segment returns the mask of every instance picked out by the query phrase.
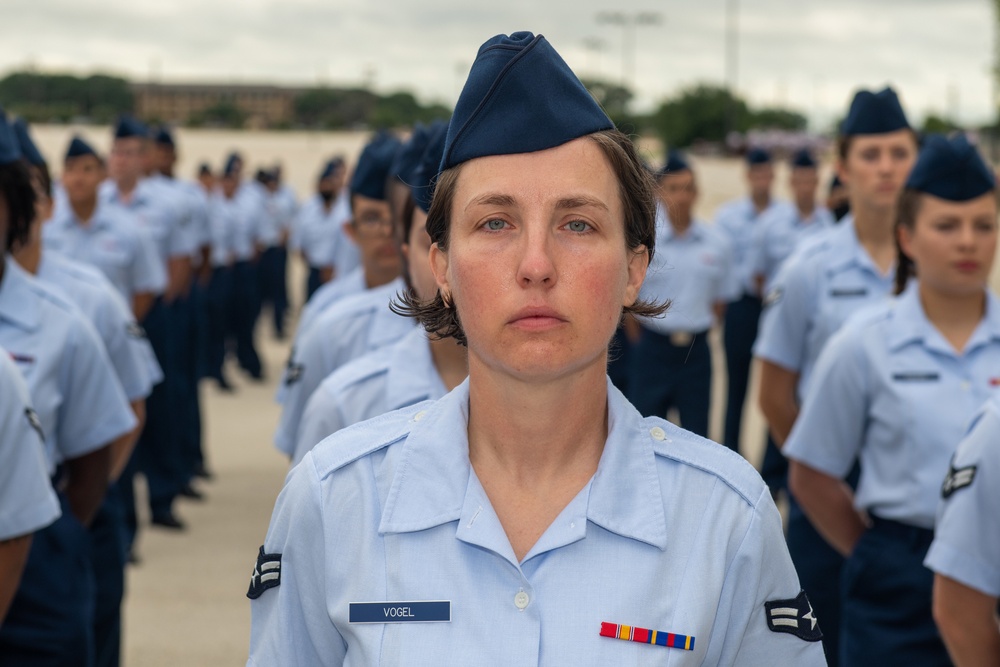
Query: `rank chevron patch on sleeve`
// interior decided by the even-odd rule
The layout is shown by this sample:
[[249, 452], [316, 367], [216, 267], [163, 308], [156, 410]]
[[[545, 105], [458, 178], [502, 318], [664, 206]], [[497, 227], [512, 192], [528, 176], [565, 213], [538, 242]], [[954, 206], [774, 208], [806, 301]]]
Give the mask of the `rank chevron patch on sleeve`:
[[281, 554], [266, 554], [262, 545], [258, 555], [256, 565], [251, 577], [247, 597], [252, 600], [260, 597], [265, 590], [280, 586]]
[[949, 471], [943, 483], [941, 492], [942, 498], [947, 499], [956, 491], [972, 484], [975, 478], [977, 466], [973, 465], [960, 468], [955, 468], [953, 462], [949, 467]]
[[804, 590], [794, 599], [773, 600], [765, 602], [766, 619], [769, 629], [774, 632], [792, 634], [806, 641], [815, 642], [821, 640], [823, 636], [812, 608]]

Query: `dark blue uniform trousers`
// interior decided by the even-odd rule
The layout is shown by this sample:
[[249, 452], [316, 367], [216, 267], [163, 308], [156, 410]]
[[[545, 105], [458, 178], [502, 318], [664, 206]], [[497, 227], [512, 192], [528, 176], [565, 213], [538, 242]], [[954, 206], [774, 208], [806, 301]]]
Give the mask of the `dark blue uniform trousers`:
[[198, 314], [196, 297], [192, 293], [185, 297], [177, 299], [168, 306], [169, 330], [171, 353], [174, 365], [173, 372], [169, 374], [171, 414], [175, 416], [178, 441], [177, 446], [178, 463], [174, 468], [177, 472], [176, 486], [178, 490], [190, 482], [195, 470], [203, 460], [200, 404], [198, 388]]
[[306, 296], [305, 300], [308, 301], [315, 292], [317, 290], [322, 286], [321, 269], [319, 268], [310, 266], [308, 272], [306, 284]]
[[287, 263], [287, 252], [284, 247], [273, 246], [266, 249], [261, 255], [258, 274], [259, 280], [258, 289], [261, 303], [270, 305], [274, 331], [278, 337], [284, 337], [284, 320], [287, 307], [287, 300], [285, 274]]
[[743, 409], [748, 386], [753, 347], [758, 331], [759, 320], [762, 309], [761, 299], [745, 293], [740, 299], [728, 305], [726, 313], [723, 335], [728, 377], [727, 402], [723, 443], [735, 451], [739, 451]]
[[675, 345], [668, 337], [644, 328], [640, 340], [631, 351], [629, 387], [631, 401], [643, 416], [666, 417], [668, 410], [673, 407], [677, 407], [682, 427], [700, 436], [707, 437], [711, 394], [712, 362], [705, 332], [694, 334], [689, 344]]
[[120, 491], [116, 484], [111, 486], [98, 512], [89, 528], [91, 540], [91, 558], [96, 585], [94, 628], [96, 667], [117, 667], [120, 663], [121, 635], [121, 606], [124, 593], [124, 573], [126, 561], [125, 524], [124, 508]]
[[71, 513], [65, 497], [60, 494], [63, 515], [48, 527], [35, 533], [22, 579], [6, 619], [0, 628], [0, 667], [94, 667], [94, 638], [93, 633], [95, 594], [94, 576], [90, 558], [90, 537], [87, 530]]
[[254, 330], [259, 309], [257, 266], [249, 261], [237, 261], [233, 268], [233, 297], [231, 301], [231, 315], [232, 335], [235, 340], [236, 354], [239, 365], [253, 377], [260, 377], [262, 372], [261, 363], [254, 344]]
[[207, 352], [206, 376], [221, 382], [223, 376], [223, 366], [226, 355], [227, 335], [230, 329], [230, 312], [232, 308], [233, 278], [231, 268], [223, 266], [213, 268], [210, 282], [208, 286], [206, 302], [208, 338]]
[[944, 667], [952, 664], [932, 616], [933, 573], [922, 564], [933, 538], [931, 530], [906, 525], [872, 516], [874, 526], [864, 534], [845, 564], [842, 581], [843, 607], [840, 665], [855, 667], [903, 665], [909, 667]]

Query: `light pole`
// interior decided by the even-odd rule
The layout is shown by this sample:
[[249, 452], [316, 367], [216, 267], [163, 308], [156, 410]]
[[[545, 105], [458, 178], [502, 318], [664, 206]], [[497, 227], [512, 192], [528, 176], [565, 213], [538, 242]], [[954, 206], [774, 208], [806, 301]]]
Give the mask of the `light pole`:
[[738, 65], [739, 61], [738, 52], [739, 24], [739, 0], [727, 0], [726, 6], [725, 77], [726, 86], [730, 96], [726, 117], [726, 135], [736, 130], [736, 90], [738, 83]]
[[628, 13], [620, 11], [604, 11], [597, 15], [598, 24], [616, 25], [622, 27], [622, 59], [621, 88], [627, 89], [630, 83], [634, 83], [636, 64], [636, 42], [635, 27], [640, 26], [660, 25], [662, 18], [662, 14], [658, 12], [642, 12]]

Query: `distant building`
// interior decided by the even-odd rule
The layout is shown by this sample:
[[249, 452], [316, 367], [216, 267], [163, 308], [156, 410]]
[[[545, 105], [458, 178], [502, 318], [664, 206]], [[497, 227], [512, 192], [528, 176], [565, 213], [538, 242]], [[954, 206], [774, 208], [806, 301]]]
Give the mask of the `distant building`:
[[134, 83], [130, 85], [134, 96], [135, 114], [145, 120], [152, 120], [174, 124], [188, 124], [213, 111], [235, 108], [245, 116], [245, 126], [250, 127], [266, 127], [292, 122], [294, 114], [294, 101], [301, 89], [268, 85], [205, 84]]

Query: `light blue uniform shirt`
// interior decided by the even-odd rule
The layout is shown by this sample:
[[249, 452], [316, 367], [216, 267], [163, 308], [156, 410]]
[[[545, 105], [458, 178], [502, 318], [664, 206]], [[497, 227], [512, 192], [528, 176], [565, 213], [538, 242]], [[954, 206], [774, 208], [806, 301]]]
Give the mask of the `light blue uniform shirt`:
[[835, 223], [833, 216], [825, 207], [817, 206], [807, 218], [802, 217], [797, 207], [791, 204], [773, 208], [763, 215], [753, 229], [750, 254], [751, 275], [764, 277], [764, 290], [765, 294], [770, 290], [774, 278], [779, 268], [801, 242], [833, 227]]
[[[419, 404], [339, 431], [316, 447], [291, 472], [276, 505], [262, 551], [281, 555], [280, 582], [251, 603], [250, 665], [624, 665], [825, 665], [821, 644], [768, 629], [765, 601], [796, 596], [801, 589], [783, 539], [780, 517], [760, 476], [738, 455], [656, 418], [645, 419], [608, 383], [608, 436], [596, 474], [562, 511], [520, 563], [468, 458], [468, 381], [437, 402]], [[353, 624], [348, 621], [350, 602], [450, 600], [451, 622]], [[695, 637], [693, 652], [599, 636], [603, 621]]]
[[363, 266], [359, 266], [346, 274], [338, 277], [318, 288], [304, 306], [299, 320], [297, 338], [301, 336], [309, 327], [318, 315], [324, 312], [343, 297], [364, 292], [367, 288]]
[[84, 225], [78, 220], [69, 204], [55, 209], [53, 217], [43, 225], [43, 238], [46, 248], [95, 267], [105, 275], [130, 305], [133, 295], [140, 293], [162, 294], [167, 284], [167, 275], [164, 266], [158, 259], [156, 246], [152, 238], [130, 214], [118, 208], [99, 204], [88, 224]]
[[292, 188], [287, 184], [283, 184], [272, 194], [281, 228], [284, 231], [291, 232], [299, 208], [296, 194]]
[[986, 314], [960, 355], [956, 352], [924, 315], [915, 283], [903, 294], [885, 304], [875, 306], [855, 316], [832, 338], [820, 356], [798, 418], [782, 453], [835, 478], [844, 478], [860, 456], [861, 474], [855, 498], [856, 507], [886, 519], [929, 529], [933, 528], [942, 479], [948, 471], [949, 461], [971, 418], [1000, 385], [1000, 300], [989, 293]]
[[190, 232], [182, 198], [178, 191], [170, 185], [153, 179], [144, 179], [139, 181], [127, 202], [121, 196], [114, 183], [107, 180], [101, 187], [102, 203], [128, 211], [136, 218], [140, 227], [146, 230], [154, 242], [161, 265], [165, 268], [170, 259], [180, 257], [191, 257], [196, 249], [196, 240]]
[[325, 379], [309, 398], [301, 420], [292, 461], [295, 465], [323, 439], [341, 429], [361, 421], [427, 400], [436, 400], [448, 392], [434, 364], [427, 333], [418, 326], [388, 348], [372, 352], [344, 365]]
[[50, 476], [63, 461], [80, 457], [104, 446], [133, 429], [137, 423], [98, 335], [80, 311], [26, 273], [8, 255], [0, 285], [0, 345], [7, 349], [27, 382], [34, 408], [38, 414], [44, 436]]
[[197, 257], [199, 248], [204, 240], [203, 223], [203, 217], [204, 213], [201, 209], [201, 201], [197, 196], [194, 184], [156, 173], [144, 179], [160, 190], [164, 199], [170, 202], [175, 210], [179, 227], [186, 240], [186, 244], [192, 248], [192, 258]]
[[59, 502], [50, 483], [42, 436], [36, 428], [27, 386], [6, 350], [0, 347], [0, 446], [0, 541], [27, 535], [47, 526], [56, 520], [61, 514]]
[[708, 330], [714, 322], [715, 316], [713, 307], [716, 302], [726, 303], [735, 300], [740, 293], [734, 270], [732, 248], [727, 238], [695, 220], [682, 236], [678, 236], [670, 223], [662, 206], [657, 206], [656, 249], [640, 291], [640, 299], [658, 302], [671, 301], [670, 309], [663, 317], [639, 319], [642, 326], [665, 336], [675, 332], [699, 333]]
[[348, 190], [344, 190], [335, 200], [327, 212], [321, 197], [317, 194], [305, 202], [300, 209], [293, 228], [291, 240], [291, 248], [303, 252], [310, 267], [319, 268], [333, 266], [338, 276], [343, 275], [360, 265], [360, 256], [356, 246], [347, 236], [343, 229], [343, 224], [351, 220], [350, 197]]
[[302, 414], [311, 395], [325, 378], [343, 365], [372, 351], [381, 349], [398, 341], [416, 326], [415, 320], [393, 313], [389, 308], [389, 301], [406, 288], [400, 278], [388, 284], [342, 300], [320, 316], [293, 351], [285, 376], [282, 415], [275, 437], [276, 448], [290, 456], [293, 454]]
[[125, 303], [103, 275], [96, 269], [47, 250], [42, 254], [36, 275], [38, 280], [54, 289], [82, 312], [98, 333], [128, 400], [135, 401], [144, 399], [150, 395], [153, 387], [163, 379], [162, 371], [144, 331], [137, 323]]
[[235, 257], [235, 250], [237, 226], [237, 217], [239, 213], [238, 202], [234, 199], [228, 199], [219, 191], [215, 191], [212, 196], [209, 203], [209, 226], [211, 249], [211, 263], [213, 267], [226, 267], [231, 265]]
[[803, 243], [779, 271], [766, 298], [758, 336], [754, 348], [754, 355], [788, 370], [799, 374], [798, 397], [801, 401], [806, 392], [815, 362], [826, 343], [850, 316], [866, 306], [887, 300], [892, 291], [895, 268], [883, 276], [858, 240], [852, 217], [847, 217], [838, 226]]
[[255, 258], [260, 237], [263, 214], [262, 210], [263, 204], [259, 194], [250, 183], [243, 183], [239, 188], [231, 201], [233, 208], [233, 218], [235, 222], [233, 240], [234, 260], [239, 261], [250, 261]]
[[943, 499], [938, 510], [934, 539], [924, 563], [928, 568], [992, 597], [1000, 597], [1000, 517], [997, 512], [1000, 507], [1000, 396], [995, 394], [981, 410], [968, 433], [958, 446], [942, 490]]
[[257, 181], [250, 181], [244, 186], [250, 191], [254, 191], [258, 200], [259, 212], [258, 240], [266, 248], [273, 247], [279, 244], [283, 226], [283, 213], [279, 207], [279, 202], [276, 193], [272, 193], [263, 185]]
[[757, 296], [757, 290], [753, 278], [751, 246], [754, 229], [760, 222], [762, 217], [777, 208], [789, 205], [772, 199], [768, 207], [763, 211], [758, 213], [752, 201], [748, 196], [723, 205], [716, 214], [714, 228], [726, 235], [730, 242], [733, 250], [733, 260], [736, 279], [743, 292]]

